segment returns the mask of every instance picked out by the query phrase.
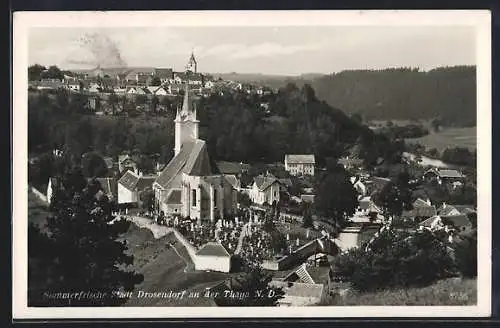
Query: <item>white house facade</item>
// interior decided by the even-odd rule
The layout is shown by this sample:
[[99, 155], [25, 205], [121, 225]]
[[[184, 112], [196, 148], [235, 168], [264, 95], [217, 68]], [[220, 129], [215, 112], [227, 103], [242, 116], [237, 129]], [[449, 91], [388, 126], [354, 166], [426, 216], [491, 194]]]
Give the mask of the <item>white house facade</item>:
[[311, 154], [303, 154], [299, 155], [295, 154], [286, 154], [284, 163], [286, 171], [295, 176], [308, 175], [314, 176], [315, 172], [315, 156]]

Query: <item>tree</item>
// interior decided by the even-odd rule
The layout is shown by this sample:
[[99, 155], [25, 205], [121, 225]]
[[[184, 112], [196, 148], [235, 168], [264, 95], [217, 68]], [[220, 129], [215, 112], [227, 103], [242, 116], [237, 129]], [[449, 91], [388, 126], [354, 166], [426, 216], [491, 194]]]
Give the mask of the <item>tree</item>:
[[[278, 301], [284, 297], [284, 293], [282, 288], [270, 286], [273, 277], [265, 272], [258, 266], [248, 270], [237, 277], [231, 283], [228, 290], [221, 291], [215, 299], [215, 303], [219, 306], [278, 306]], [[231, 295], [237, 295], [241, 297], [231, 297]]]
[[150, 212], [154, 210], [154, 204], [155, 196], [154, 192], [151, 188], [147, 188], [147, 189], [140, 193], [140, 199], [142, 203], [142, 208], [145, 210]]
[[303, 218], [303, 227], [308, 228], [313, 226], [313, 221], [312, 216], [311, 209], [309, 204], [305, 205], [305, 206]]
[[[127, 248], [125, 243], [117, 240], [128, 229], [130, 222], [124, 220], [112, 221], [116, 218], [111, 214], [112, 206], [105, 196], [100, 198], [95, 197], [100, 187], [97, 183], [88, 185], [81, 171], [77, 169], [71, 169], [61, 178], [63, 187], [55, 189], [51, 206], [52, 216], [47, 219], [47, 233], [42, 233], [34, 227], [30, 227], [28, 239], [28, 253], [30, 266], [30, 278], [28, 282], [28, 306], [112, 306], [122, 304], [128, 300], [113, 293], [119, 291], [132, 291], [135, 285], [143, 281], [143, 276], [124, 268], [133, 263], [133, 257], [125, 253]], [[69, 293], [75, 297], [54, 297], [58, 293]], [[90, 296], [84, 292], [92, 292], [94, 296]]]
[[161, 79], [157, 76], [153, 76], [153, 77], [150, 83], [151, 86], [160, 86], [161, 84]]
[[42, 74], [46, 69], [47, 68], [43, 66], [38, 64], [35, 64], [28, 67], [28, 80], [31, 81], [37, 81], [41, 80], [42, 76]]
[[347, 172], [340, 168], [335, 171], [328, 171], [319, 179], [319, 183], [316, 188], [316, 197], [315, 201], [316, 211], [321, 215], [332, 221], [339, 227], [344, 226], [349, 216], [353, 215], [358, 204], [357, 193], [349, 179]]
[[156, 112], [159, 104], [160, 102], [158, 96], [154, 95], [151, 99], [151, 110], [152, 112]]
[[141, 106], [145, 104], [146, 104], [147, 98], [145, 95], [139, 94], [140, 95], [136, 95], [135, 101], [137, 105]]
[[462, 236], [463, 240], [458, 243], [455, 248], [455, 261], [458, 269], [461, 274], [465, 277], [469, 278], [473, 278], [477, 276], [477, 232], [475, 229], [474, 232], [468, 236]]
[[90, 152], [83, 155], [83, 162], [82, 160], [83, 168], [83, 172], [86, 177], [105, 177], [108, 173], [108, 169], [103, 157], [99, 154], [95, 152]]
[[409, 185], [409, 174], [406, 170], [401, 172], [396, 176], [395, 181], [392, 181], [387, 184], [380, 193], [378, 197], [378, 203], [380, 203], [384, 212], [384, 216], [387, 218], [393, 218], [400, 217], [404, 210], [411, 210], [412, 206], [411, 199], [411, 191]]
[[237, 200], [240, 205], [240, 206], [248, 208], [249, 206], [250, 208], [251, 203], [250, 196], [249, 198], [248, 194], [242, 192], [238, 192], [237, 195]]
[[117, 107], [119, 102], [119, 98], [118, 97], [115, 93], [111, 93], [108, 98], [108, 103], [111, 108], [113, 116], [114, 115], [116, 115], [117, 111]]
[[442, 125], [441, 120], [436, 118], [435, 120], [434, 118], [431, 122], [432, 127], [435, 132], [439, 132], [441, 125]]
[[49, 66], [48, 69], [41, 74], [42, 78], [49, 79], [57, 79], [61, 80], [64, 79], [64, 75], [63, 73], [57, 66], [53, 65], [51, 66]]

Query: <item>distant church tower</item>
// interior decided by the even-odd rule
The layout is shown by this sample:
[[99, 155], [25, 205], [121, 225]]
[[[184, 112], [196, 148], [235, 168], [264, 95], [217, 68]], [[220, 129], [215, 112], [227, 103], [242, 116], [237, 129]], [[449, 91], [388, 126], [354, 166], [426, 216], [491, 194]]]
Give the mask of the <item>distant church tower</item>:
[[194, 55], [194, 52], [192, 52], [187, 65], [186, 67], [186, 71], [188, 72], [195, 73], [196, 75], [197, 71], [197, 62]]
[[175, 141], [174, 156], [176, 156], [180, 151], [183, 144], [187, 142], [193, 142], [198, 139], [198, 126], [199, 122], [197, 118], [196, 108], [192, 108], [191, 103], [189, 96], [189, 83], [186, 83], [184, 98], [182, 107], [179, 111], [178, 107], [175, 121]]

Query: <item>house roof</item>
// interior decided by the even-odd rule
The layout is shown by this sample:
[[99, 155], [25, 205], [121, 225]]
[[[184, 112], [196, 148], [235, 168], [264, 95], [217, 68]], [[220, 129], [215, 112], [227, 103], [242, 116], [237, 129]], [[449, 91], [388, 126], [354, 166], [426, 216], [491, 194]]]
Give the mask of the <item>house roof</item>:
[[362, 210], [367, 211], [371, 213], [380, 213], [382, 212], [380, 208], [377, 206], [375, 204], [370, 198], [366, 197], [367, 198], [364, 198], [359, 201], [359, 205]]
[[370, 196], [374, 196], [382, 191], [391, 181], [390, 179], [381, 177], [372, 177], [365, 185], [367, 186], [368, 192]]
[[211, 175], [212, 171], [205, 142], [199, 139], [193, 142], [184, 143], [180, 151], [168, 164], [155, 181], [161, 186], [166, 189], [171, 181], [178, 175], [182, 173], [195, 176], [202, 176]]
[[238, 188], [239, 186], [239, 182], [238, 178], [234, 175], [231, 175], [227, 174], [229, 175], [224, 175], [224, 177], [229, 184], [234, 188]]
[[462, 178], [463, 176], [460, 172], [456, 170], [446, 169], [441, 169], [443, 170], [439, 170], [438, 173], [441, 178]]
[[344, 157], [345, 158], [340, 158], [338, 161], [338, 163], [343, 165], [346, 166], [360, 166], [363, 164], [363, 160], [358, 158]]
[[254, 178], [254, 181], [257, 187], [262, 191], [266, 190], [269, 187], [276, 182], [277, 183], [279, 183], [278, 179], [275, 177], [271, 175], [263, 176], [264, 175], [259, 175]]
[[166, 200], [166, 204], [180, 204], [182, 203], [181, 198], [181, 190], [175, 189], [171, 191]]
[[140, 176], [136, 186], [136, 189], [140, 191], [152, 186], [157, 177], [158, 176]]
[[222, 162], [217, 162], [216, 164], [220, 172], [224, 174], [237, 174], [241, 173], [250, 169], [250, 165], [242, 163], [234, 162], [220, 161]]
[[313, 203], [315, 199], [315, 195], [307, 194], [302, 194], [300, 197], [301, 200], [305, 202], [312, 203]]
[[433, 168], [428, 170], [423, 174], [433, 173], [437, 175], [441, 178], [462, 178], [464, 177], [461, 172], [458, 171], [453, 169], [437, 169]]
[[418, 198], [413, 202], [413, 206], [416, 207], [426, 207], [430, 206], [426, 201], [420, 198]]
[[419, 206], [415, 207], [411, 210], [407, 211], [403, 211], [402, 216], [403, 217], [409, 218], [422, 217], [431, 217], [437, 215], [437, 211], [435, 205], [430, 205], [432, 206], [426, 205], [428, 206]]
[[466, 215], [472, 213], [476, 213], [476, 211], [473, 205], [451, 205], [461, 213]]
[[436, 220], [441, 220], [441, 219], [438, 215], [431, 217], [421, 222], [420, 223], [421, 226], [427, 227], [431, 227]]
[[451, 225], [455, 227], [456, 228], [458, 228], [471, 225], [471, 223], [469, 219], [468, 219], [466, 215], [460, 214], [462, 215], [445, 216], [441, 216], [442, 222], [447, 225]]
[[197, 256], [201, 255], [202, 256], [211, 256], [226, 257], [230, 257], [230, 255], [222, 244], [215, 242], [210, 242], [206, 244], [196, 253]]
[[160, 78], [161, 79], [169, 79], [173, 78], [173, 72], [172, 68], [155, 68], [154, 71], [154, 75]]
[[189, 79], [191, 81], [201, 81], [203, 78], [202, 74], [190, 72], [191, 73], [183, 72], [175, 72], [173, 76], [178, 77], [182, 80], [187, 80]]
[[467, 215], [467, 214], [476, 212], [473, 205], [451, 205], [447, 204], [446, 206], [443, 205], [439, 207], [437, 211], [439, 215], [446, 216], [450, 215], [452, 212], [457, 211], [458, 213]]
[[132, 171], [128, 170], [122, 175], [118, 182], [120, 184], [127, 189], [131, 191], [134, 191], [139, 180], [139, 176], [135, 174]]
[[292, 187], [293, 185], [293, 183], [291, 179], [289, 178], [282, 178], [278, 180], [280, 181], [279, 182], [287, 187]]
[[315, 164], [315, 156], [312, 154], [287, 154], [286, 156], [285, 154], [285, 159], [288, 164]]

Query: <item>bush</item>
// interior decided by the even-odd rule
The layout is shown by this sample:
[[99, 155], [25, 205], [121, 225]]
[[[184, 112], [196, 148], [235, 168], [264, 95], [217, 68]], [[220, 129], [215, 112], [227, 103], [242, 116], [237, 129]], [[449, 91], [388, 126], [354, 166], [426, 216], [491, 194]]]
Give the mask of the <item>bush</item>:
[[449, 276], [453, 269], [453, 262], [444, 243], [439, 240], [432, 232], [427, 231], [417, 232], [412, 235], [405, 232], [395, 232], [386, 230], [367, 248], [365, 244], [360, 248], [354, 249], [345, 254], [339, 256], [333, 263], [333, 270], [335, 274], [350, 282], [354, 289], [361, 291], [372, 291], [386, 288], [419, 286], [429, 284], [439, 279]]

